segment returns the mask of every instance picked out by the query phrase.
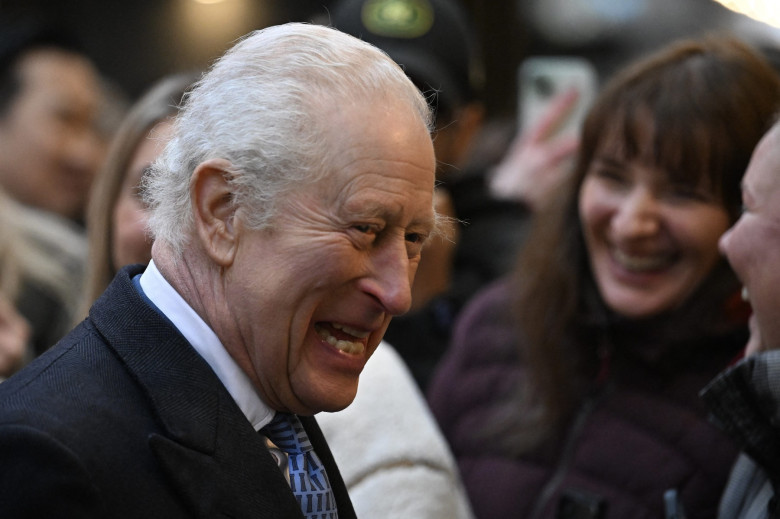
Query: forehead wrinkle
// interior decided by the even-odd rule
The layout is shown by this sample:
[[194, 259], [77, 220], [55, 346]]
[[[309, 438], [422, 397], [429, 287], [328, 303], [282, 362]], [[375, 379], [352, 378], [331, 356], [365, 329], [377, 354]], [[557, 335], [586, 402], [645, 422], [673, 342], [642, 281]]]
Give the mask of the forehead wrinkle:
[[[389, 222], [394, 222], [399, 216], [403, 215], [404, 209], [404, 205], [402, 201], [395, 201], [390, 204], [381, 198], [372, 195], [345, 205], [348, 211], [358, 214], [362, 217], [380, 219]], [[421, 219], [414, 215], [408, 225], [422, 225], [432, 230], [436, 225], [436, 220], [432, 204], [430, 214]]]
[[[356, 177], [357, 178], [363, 175], [374, 174], [386, 175], [380, 172], [389, 168], [396, 167], [395, 165], [404, 166], [409, 165], [417, 169], [427, 169], [412, 161], [405, 158], [396, 158], [378, 157], [371, 151], [361, 147], [356, 150], [351, 151], [361, 151], [366, 153], [346, 153], [350, 158], [338, 165], [341, 171], [355, 167], [359, 163], [365, 161], [375, 164]], [[435, 161], [430, 166], [435, 169]]]
[[[397, 183], [404, 186], [411, 185], [415, 191], [428, 188], [433, 189], [434, 181], [434, 165], [429, 169], [424, 166], [408, 160], [380, 159], [367, 156], [368, 166], [356, 174], [348, 164], [341, 168], [339, 173], [352, 176], [345, 184], [344, 189], [348, 195], [352, 195], [354, 190], [365, 189], [360, 185], [364, 182], [370, 182], [372, 177], [379, 176], [382, 183], [376, 184], [371, 184], [370, 188], [379, 189], [385, 189], [406, 196], [401, 188], [392, 188]], [[419, 171], [419, 177], [411, 178], [392, 174], [397, 169], [408, 168]], [[418, 185], [417, 180], [427, 175], [431, 177], [431, 186]], [[360, 160], [356, 159], [349, 165], [353, 165]]]
[[[392, 177], [391, 181], [384, 184], [379, 187], [373, 184], [367, 188], [360, 185], [360, 178], [356, 178], [347, 184], [341, 194], [345, 199], [344, 207], [348, 212], [367, 218], [375, 218], [390, 222], [403, 218], [408, 209], [405, 203], [414, 193], [421, 191], [426, 192], [425, 188], [407, 179], [399, 177]], [[433, 196], [426, 215], [422, 218], [414, 214], [410, 214], [409, 225], [420, 225], [431, 230], [436, 227], [436, 217], [433, 206]], [[389, 202], [387, 195], [388, 190], [400, 197]], [[382, 175], [378, 173], [366, 173], [360, 177], [375, 175]], [[411, 184], [412, 190], [406, 190], [402, 189]], [[397, 183], [392, 181], [398, 181], [398, 187], [392, 187]], [[431, 184], [431, 195], [434, 188]]]

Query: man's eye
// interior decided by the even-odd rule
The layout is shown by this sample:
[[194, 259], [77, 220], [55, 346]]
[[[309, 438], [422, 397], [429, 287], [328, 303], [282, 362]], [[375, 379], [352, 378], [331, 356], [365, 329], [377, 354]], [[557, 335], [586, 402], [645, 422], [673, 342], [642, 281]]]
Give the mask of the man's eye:
[[405, 240], [410, 243], [419, 243], [423, 242], [425, 238], [422, 234], [418, 233], [408, 233], [406, 234], [405, 235]]
[[406, 243], [407, 251], [409, 258], [414, 258], [419, 257], [428, 238], [427, 234], [412, 232], [414, 233], [405, 233], [404, 238]]
[[370, 225], [366, 224], [357, 224], [353, 226], [353, 228], [362, 233], [367, 234], [375, 231], [374, 227]]

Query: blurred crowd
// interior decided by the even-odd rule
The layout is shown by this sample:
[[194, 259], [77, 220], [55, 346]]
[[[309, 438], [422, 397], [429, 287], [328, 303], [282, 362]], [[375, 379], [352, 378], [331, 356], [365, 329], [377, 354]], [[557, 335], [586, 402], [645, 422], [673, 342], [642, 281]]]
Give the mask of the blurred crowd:
[[[318, 23], [327, 24], [379, 47], [401, 66], [430, 103], [436, 118], [432, 132], [437, 164], [434, 202], [442, 231], [425, 247], [412, 289], [412, 310], [392, 320], [380, 351], [365, 370], [356, 402], [345, 411], [317, 415], [347, 482], [358, 515], [365, 517], [587, 518], [778, 517], [774, 491], [779, 488], [777, 404], [769, 406], [767, 449], [759, 452], [728, 421], [729, 399], [738, 392], [723, 379], [702, 398], [699, 393], [722, 373], [747, 361], [758, 363], [777, 346], [762, 333], [773, 317], [749, 324], [754, 296], [744, 297], [745, 274], [728, 263], [744, 245], [718, 242], [739, 220], [745, 205], [740, 191], [755, 148], [774, 123], [780, 106], [779, 46], [735, 28], [707, 35], [675, 34], [631, 57], [613, 52], [597, 65], [593, 98], [551, 75], [541, 117], [521, 125], [518, 117], [493, 117], [486, 111], [485, 54], [468, 13], [456, 0], [339, 0]], [[202, 71], [172, 71], [131, 100], [99, 70], [79, 40], [58, 27], [20, 21], [2, 26], [0, 36], [0, 377], [8, 378], [51, 347], [86, 314], [122, 266], [150, 261], [152, 244], [146, 229], [145, 175], [169, 139], [179, 109]], [[752, 490], [739, 490], [729, 478], [736, 459], [764, 477]], [[557, 131], [578, 105], [586, 110], [573, 135]], [[374, 471], [406, 498], [401, 505], [377, 483], [367, 483]], [[564, 21], [547, 18], [536, 30], [556, 31]], [[418, 470], [392, 474], [405, 464]], [[599, 56], [591, 45], [585, 60]], [[721, 506], [727, 483], [731, 498]]]

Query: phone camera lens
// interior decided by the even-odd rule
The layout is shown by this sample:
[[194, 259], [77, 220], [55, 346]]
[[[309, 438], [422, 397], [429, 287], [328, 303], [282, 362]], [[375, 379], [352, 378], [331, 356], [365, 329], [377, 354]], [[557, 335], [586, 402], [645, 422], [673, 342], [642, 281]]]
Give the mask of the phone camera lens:
[[538, 75], [533, 78], [533, 87], [538, 94], [543, 97], [552, 97], [555, 93], [555, 86], [553, 82], [550, 77], [543, 75]]

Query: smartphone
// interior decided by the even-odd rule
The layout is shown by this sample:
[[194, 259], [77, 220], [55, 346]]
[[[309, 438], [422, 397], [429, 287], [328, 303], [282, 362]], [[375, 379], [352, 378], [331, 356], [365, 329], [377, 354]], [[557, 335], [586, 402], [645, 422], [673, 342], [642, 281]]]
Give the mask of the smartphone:
[[572, 88], [576, 88], [579, 95], [573, 106], [563, 114], [548, 136], [559, 135], [577, 135], [588, 110], [598, 92], [598, 75], [596, 69], [587, 59], [574, 56], [554, 56], [552, 57], [532, 57], [523, 61], [518, 69], [518, 123], [521, 131], [534, 126], [549, 110], [556, 97]]

